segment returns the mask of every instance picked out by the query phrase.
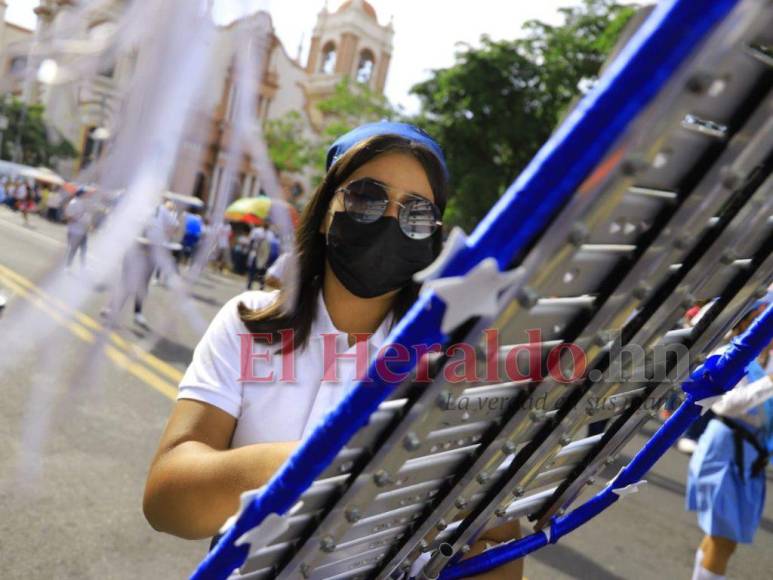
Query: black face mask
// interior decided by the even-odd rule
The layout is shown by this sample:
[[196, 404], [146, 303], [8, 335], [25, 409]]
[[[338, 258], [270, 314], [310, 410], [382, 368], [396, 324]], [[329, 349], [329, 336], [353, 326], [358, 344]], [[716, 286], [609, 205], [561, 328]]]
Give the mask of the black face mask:
[[426, 267], [434, 260], [433, 237], [421, 240], [414, 240], [407, 237], [400, 228], [397, 219], [390, 217], [382, 217], [372, 223], [361, 223], [353, 219], [344, 212], [335, 212], [327, 237], [327, 258], [335, 275], [350, 292], [361, 298], [372, 298], [405, 286], [410, 283], [413, 274]]

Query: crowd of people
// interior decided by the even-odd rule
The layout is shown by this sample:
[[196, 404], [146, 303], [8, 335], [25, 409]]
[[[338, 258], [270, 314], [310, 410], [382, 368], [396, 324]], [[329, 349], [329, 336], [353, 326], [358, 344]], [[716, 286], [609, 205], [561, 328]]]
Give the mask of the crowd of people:
[[[143, 304], [151, 284], [167, 285], [170, 277], [198, 262], [205, 265], [211, 262], [214, 268], [221, 273], [228, 271], [245, 276], [248, 290], [256, 284], [262, 289], [268, 284], [278, 289], [284, 274], [281, 269], [285, 259], [279, 260], [280, 250], [279, 237], [270, 222], [254, 225], [224, 222], [213, 224], [203, 214], [202, 208], [167, 199], [157, 207], [151, 219], [122, 259], [122, 283], [102, 312], [105, 317], [120, 310], [130, 296], [134, 299], [134, 322], [143, 326], [149, 325], [143, 314]], [[21, 215], [23, 224], [29, 226], [29, 214], [37, 214], [51, 222], [65, 224], [67, 247], [64, 260], [65, 271], [71, 272], [77, 260], [81, 270], [86, 268], [89, 235], [99, 227], [110, 208], [105, 206], [100, 196], [93, 195], [94, 189], [72, 184], [62, 187], [23, 178], [0, 176], [0, 202]]]
[[[183, 269], [199, 268], [210, 263], [221, 273], [227, 270], [246, 274], [248, 289], [256, 282], [263, 288], [268, 280], [278, 285], [281, 275], [274, 272], [272, 276], [265, 277], [279, 254], [279, 238], [268, 224], [250, 227], [243, 224], [232, 225], [227, 221], [212, 225], [209, 219], [201, 215], [201, 209], [194, 207], [183, 208], [168, 199], [156, 208], [153, 216], [124, 257], [122, 264], [122, 280], [110, 303], [102, 312], [104, 317], [111, 317], [122, 309], [127, 300], [133, 297], [133, 315], [135, 324], [147, 328], [149, 324], [143, 313], [143, 306], [151, 284], [168, 285], [170, 277], [179, 275]], [[79, 229], [73, 237], [67, 256], [75, 255], [78, 243], [85, 244], [86, 233]], [[75, 216], [68, 224], [78, 224]], [[234, 228], [238, 228], [240, 234], [234, 235]]]
[[29, 225], [29, 213], [39, 213], [55, 221], [59, 221], [59, 212], [62, 202], [62, 197], [66, 195], [64, 191], [52, 187], [46, 183], [16, 177], [2, 176], [0, 180], [0, 204], [5, 204], [11, 209], [19, 212], [25, 225]]

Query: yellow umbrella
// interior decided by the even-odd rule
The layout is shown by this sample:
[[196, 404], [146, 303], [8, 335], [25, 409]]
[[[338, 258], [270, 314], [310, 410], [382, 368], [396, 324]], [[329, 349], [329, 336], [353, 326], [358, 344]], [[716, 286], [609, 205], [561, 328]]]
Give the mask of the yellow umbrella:
[[241, 198], [232, 203], [226, 210], [225, 215], [225, 219], [254, 225], [261, 225], [265, 224], [266, 220], [271, 219], [271, 212], [281, 208], [289, 211], [293, 226], [297, 225], [298, 218], [298, 214], [294, 207], [286, 202], [279, 200], [275, 200], [266, 196], [256, 196], [258, 197]]

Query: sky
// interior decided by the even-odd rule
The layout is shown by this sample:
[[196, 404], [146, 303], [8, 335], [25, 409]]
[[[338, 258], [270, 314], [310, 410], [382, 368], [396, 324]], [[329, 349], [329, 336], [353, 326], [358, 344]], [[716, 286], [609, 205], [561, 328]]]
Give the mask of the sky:
[[[455, 45], [460, 42], [478, 46], [481, 34], [486, 34], [496, 40], [518, 38], [523, 23], [532, 19], [539, 19], [554, 24], [560, 23], [559, 7], [578, 4], [578, 0], [370, 0], [382, 24], [386, 24], [392, 17], [395, 31], [393, 53], [385, 91], [391, 103], [401, 105], [410, 113], [418, 111], [418, 101], [408, 94], [411, 86], [427, 78], [431, 69], [448, 67], [454, 63]], [[214, 0], [222, 3], [224, 11], [248, 10], [266, 6], [271, 14], [277, 34], [291, 56], [297, 55], [299, 43], [303, 43], [303, 64], [306, 57], [311, 32], [319, 11], [325, 4], [325, 0]], [[6, 20], [30, 27], [35, 25], [34, 7], [38, 4], [38, 0], [6, 0], [8, 6]], [[342, 4], [342, 0], [328, 0], [328, 6], [332, 11]]]

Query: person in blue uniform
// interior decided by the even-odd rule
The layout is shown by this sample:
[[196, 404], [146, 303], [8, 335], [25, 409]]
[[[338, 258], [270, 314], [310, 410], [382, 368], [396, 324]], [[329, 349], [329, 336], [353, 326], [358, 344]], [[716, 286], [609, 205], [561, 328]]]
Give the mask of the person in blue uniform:
[[[738, 543], [752, 543], [762, 515], [766, 490], [765, 471], [769, 454], [768, 440], [773, 431], [773, 381], [757, 360], [747, 367], [746, 375], [738, 385], [712, 404], [711, 409], [714, 415], [699, 440], [695, 452], [689, 462], [686, 501], [688, 510], [697, 511], [698, 523], [705, 535], [696, 553], [692, 580], [718, 580], [724, 578], [728, 563]], [[770, 292], [765, 299], [756, 303], [750, 311], [733, 330], [734, 336], [743, 332], [771, 301]]]
[[194, 211], [190, 211], [185, 214], [184, 230], [184, 234], [181, 242], [182, 246], [182, 263], [188, 263], [195, 252], [203, 232], [204, 224], [201, 216]]

